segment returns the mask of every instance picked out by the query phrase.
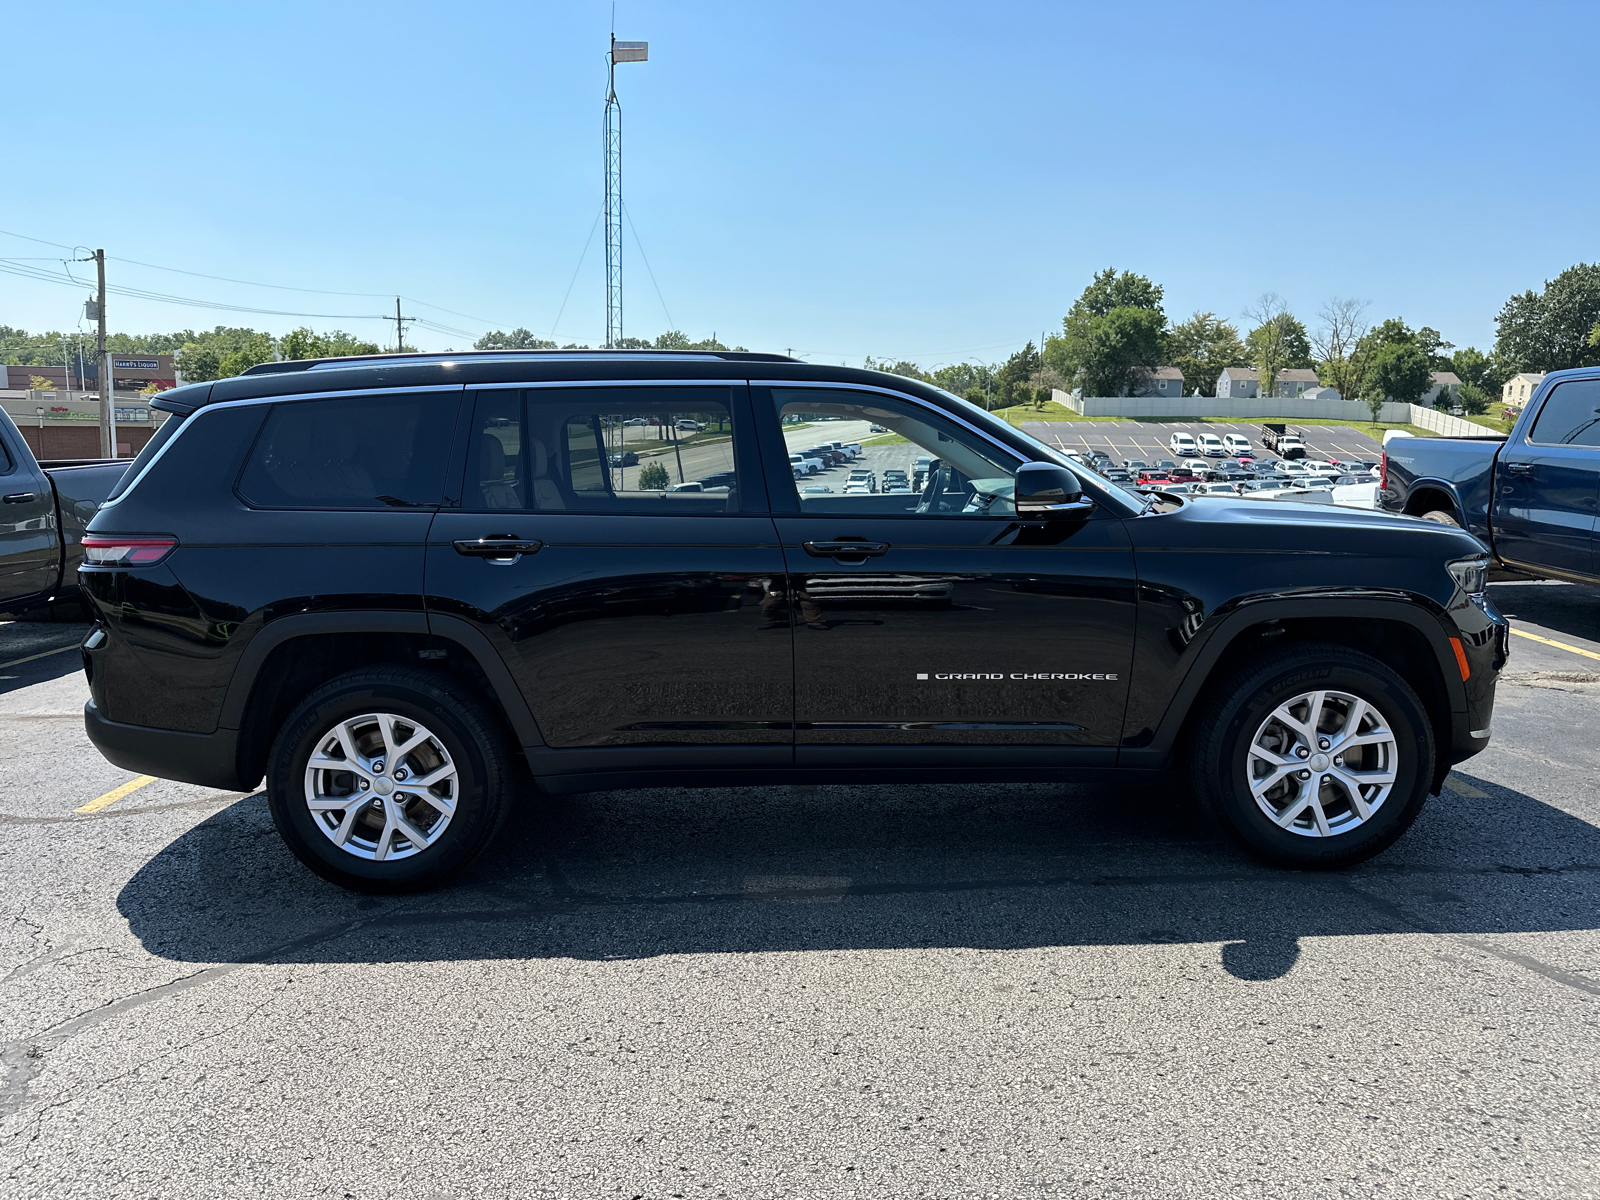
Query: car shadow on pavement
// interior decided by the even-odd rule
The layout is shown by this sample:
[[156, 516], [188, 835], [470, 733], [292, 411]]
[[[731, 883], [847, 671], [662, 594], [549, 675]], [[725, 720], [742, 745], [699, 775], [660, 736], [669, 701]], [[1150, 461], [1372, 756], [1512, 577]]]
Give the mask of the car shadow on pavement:
[[65, 646], [58, 645], [64, 639], [56, 637], [56, 645], [18, 655], [25, 660], [0, 668], [0, 695], [83, 671], [83, 658], [78, 649], [78, 639]]
[[1600, 590], [1582, 585], [1544, 582], [1501, 582], [1490, 585], [1490, 598], [1501, 611], [1514, 622], [1522, 621], [1593, 643], [1600, 643]]
[[662, 955], [958, 947], [982, 950], [1109, 945], [1222, 944], [1204, 952], [1240, 981], [1276, 979], [1295, 967], [1303, 938], [1405, 933], [1487, 935], [1600, 927], [1600, 829], [1518, 792], [1470, 779], [1472, 798], [1448, 792], [1433, 799], [1412, 831], [1385, 855], [1347, 872], [1290, 872], [1260, 865], [1198, 821], [1182, 783], [1119, 789], [1075, 785], [835, 786], [593, 793], [554, 799], [535, 798], [509, 822], [499, 844], [450, 885], [420, 896], [370, 897], [345, 892], [301, 868], [277, 838], [262, 795], [241, 800], [188, 831], [144, 865], [118, 895], [119, 909], [148, 952], [181, 962], [364, 962], [568, 958], [609, 961]]

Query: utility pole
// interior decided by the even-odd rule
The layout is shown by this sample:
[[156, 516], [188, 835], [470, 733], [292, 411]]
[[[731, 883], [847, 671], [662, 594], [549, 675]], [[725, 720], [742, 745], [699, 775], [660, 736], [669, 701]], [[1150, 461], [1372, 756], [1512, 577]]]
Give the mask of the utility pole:
[[414, 321], [418, 318], [404, 318], [401, 313], [401, 298], [396, 296], [396, 310], [394, 319], [396, 323], [396, 353], [401, 353], [404, 348], [404, 322]]
[[107, 351], [105, 256], [103, 249], [96, 249], [93, 254], [97, 269], [98, 291], [96, 307], [97, 311], [97, 360], [99, 364], [99, 385], [101, 450], [102, 458], [117, 458], [115, 415], [113, 405], [111, 360]]
[[623, 337], [621, 242], [623, 217], [621, 187], [621, 118], [620, 105], [615, 90], [615, 67], [619, 62], [647, 62], [647, 42], [619, 42], [612, 31], [608, 56], [608, 88], [604, 112], [603, 143], [605, 186], [606, 348], [617, 348]]

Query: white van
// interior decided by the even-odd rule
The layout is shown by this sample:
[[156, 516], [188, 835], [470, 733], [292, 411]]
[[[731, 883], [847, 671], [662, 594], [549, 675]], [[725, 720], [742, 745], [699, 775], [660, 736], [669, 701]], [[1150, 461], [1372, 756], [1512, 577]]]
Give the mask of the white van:
[[1227, 434], [1221, 439], [1228, 453], [1235, 456], [1252, 455], [1252, 450], [1251, 444], [1247, 438], [1236, 434]]
[[1221, 438], [1214, 434], [1202, 433], [1197, 440], [1202, 454], [1207, 457], [1228, 457], [1228, 451]]
[[1169, 449], [1175, 458], [1196, 456], [1199, 452], [1195, 438], [1186, 432], [1174, 432], [1169, 439]]

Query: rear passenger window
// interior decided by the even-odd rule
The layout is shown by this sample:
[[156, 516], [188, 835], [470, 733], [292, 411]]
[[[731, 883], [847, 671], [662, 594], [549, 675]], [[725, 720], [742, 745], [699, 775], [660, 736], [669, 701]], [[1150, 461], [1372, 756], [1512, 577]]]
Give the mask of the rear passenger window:
[[1600, 380], [1575, 380], [1557, 385], [1545, 401], [1528, 436], [1530, 443], [1553, 445], [1600, 446]]
[[649, 388], [572, 388], [483, 391], [476, 401], [463, 502], [467, 510], [512, 510], [604, 514], [714, 514], [740, 511], [730, 391], [724, 388]]
[[380, 393], [335, 399], [282, 402], [274, 405], [241, 476], [238, 491], [247, 502], [260, 507], [291, 508], [376, 509], [439, 505], [461, 392], [399, 394]]

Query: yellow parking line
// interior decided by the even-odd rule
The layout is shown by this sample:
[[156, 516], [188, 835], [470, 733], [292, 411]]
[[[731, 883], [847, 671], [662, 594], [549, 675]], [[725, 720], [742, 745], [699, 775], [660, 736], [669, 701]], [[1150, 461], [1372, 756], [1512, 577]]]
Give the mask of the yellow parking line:
[[141, 775], [74, 810], [80, 813], [93, 813], [101, 810], [139, 789], [157, 780], [155, 776]]
[[1513, 628], [1509, 631], [1515, 635], [1553, 647], [1565, 650], [1600, 662], [1600, 653], [1595, 652]]
[[1467, 782], [1454, 772], [1447, 776], [1446, 782], [1450, 790], [1464, 797], [1476, 799], [1482, 799], [1487, 798], [1487, 793]]
[[0, 664], [1, 670], [72, 650], [78, 649], [78, 643], [39, 653]]

